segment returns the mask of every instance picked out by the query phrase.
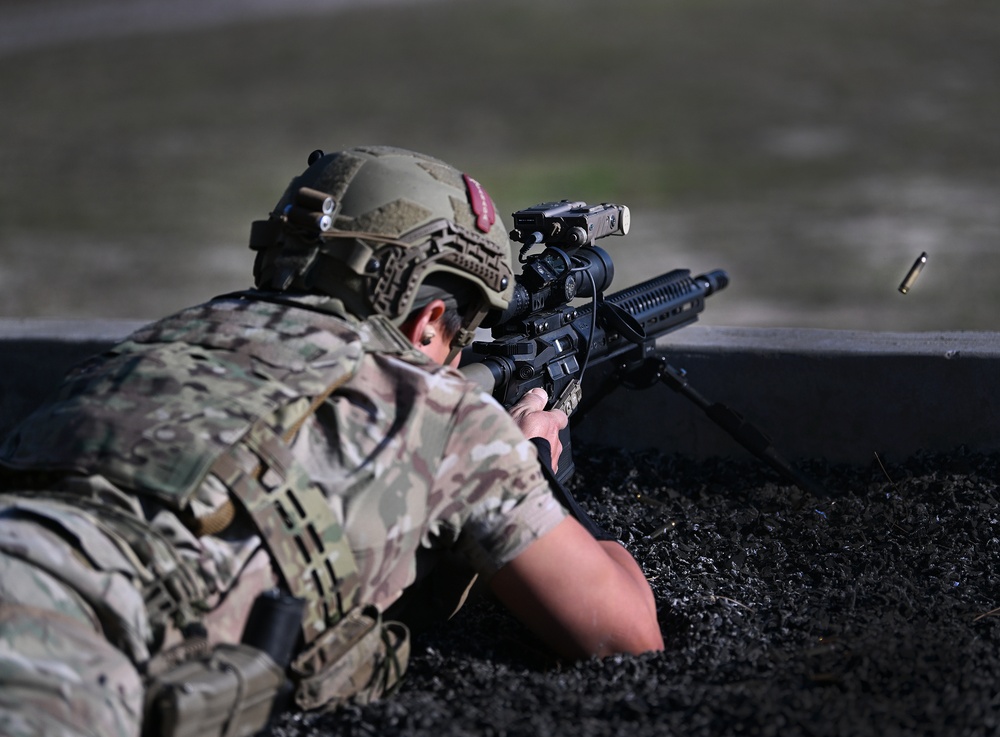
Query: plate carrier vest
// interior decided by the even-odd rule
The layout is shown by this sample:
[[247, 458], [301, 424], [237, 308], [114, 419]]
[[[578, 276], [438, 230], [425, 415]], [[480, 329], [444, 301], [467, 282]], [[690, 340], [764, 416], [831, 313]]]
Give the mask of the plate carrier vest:
[[[18, 426], [0, 451], [0, 465], [28, 471], [100, 474], [123, 490], [154, 499], [175, 511], [196, 535], [220, 532], [234, 519], [239, 504], [252, 519], [288, 592], [304, 600], [303, 641], [307, 647], [358, 605], [358, 573], [349, 545], [322, 492], [291, 454], [289, 443], [303, 424], [327, 398], [355, 374], [365, 351], [422, 357], [386, 319], [376, 316], [360, 321], [343, 313], [338, 303], [325, 298], [295, 297], [250, 291], [221, 297], [146, 326], [115, 347], [75, 369], [49, 401]], [[228, 495], [207, 494], [202, 484], [212, 474], [229, 491]]]

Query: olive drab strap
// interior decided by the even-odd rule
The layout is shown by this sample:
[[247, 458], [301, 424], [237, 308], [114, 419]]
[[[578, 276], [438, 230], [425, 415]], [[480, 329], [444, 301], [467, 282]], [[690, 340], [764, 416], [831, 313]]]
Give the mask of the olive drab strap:
[[334, 627], [328, 630], [313, 643], [305, 648], [291, 663], [290, 671], [296, 684], [295, 702], [303, 710], [335, 708], [349, 700], [362, 704], [371, 702], [395, 690], [408, 666], [410, 651], [410, 641], [408, 629], [401, 623], [383, 621], [380, 613], [374, 605], [354, 608]]
[[309, 643], [356, 605], [360, 589], [357, 567], [341, 525], [335, 518], [324, 495], [292, 456], [290, 449], [262, 423], [253, 428], [242, 443], [259, 461], [253, 468], [242, 466], [240, 454], [231, 453], [219, 457], [212, 470], [226, 485], [253, 520], [289, 593], [306, 601], [302, 628], [305, 641]]

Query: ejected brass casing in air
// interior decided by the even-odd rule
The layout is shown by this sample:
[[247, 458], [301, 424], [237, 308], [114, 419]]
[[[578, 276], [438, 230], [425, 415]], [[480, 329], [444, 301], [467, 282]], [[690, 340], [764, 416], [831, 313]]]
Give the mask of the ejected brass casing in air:
[[904, 278], [898, 288], [900, 293], [906, 295], [924, 267], [927, 261], [927, 256], [926, 252], [922, 252], [916, 260]]

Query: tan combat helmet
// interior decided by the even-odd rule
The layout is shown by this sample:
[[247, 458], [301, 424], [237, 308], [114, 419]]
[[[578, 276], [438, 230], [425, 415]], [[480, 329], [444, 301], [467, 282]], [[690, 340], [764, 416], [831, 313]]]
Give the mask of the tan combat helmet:
[[259, 289], [327, 294], [342, 300], [347, 308], [360, 317], [378, 313], [400, 325], [411, 312], [437, 296], [458, 296], [447, 303], [460, 307], [466, 320], [455, 344], [466, 345], [487, 312], [506, 308], [513, 288], [510, 240], [488, 194], [475, 180], [441, 161], [415, 152], [391, 147], [361, 147], [330, 154], [317, 151], [310, 156], [308, 169], [292, 181], [267, 221], [254, 222], [249, 246], [257, 252], [254, 271], [256, 285]]

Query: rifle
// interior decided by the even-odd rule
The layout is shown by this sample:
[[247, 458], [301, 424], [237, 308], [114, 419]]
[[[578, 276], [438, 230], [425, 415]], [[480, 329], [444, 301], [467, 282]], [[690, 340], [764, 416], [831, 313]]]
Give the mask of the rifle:
[[[748, 450], [802, 490], [821, 496], [825, 493], [777, 454], [768, 436], [725, 405], [708, 400], [692, 387], [684, 371], [671, 366], [655, 349], [659, 338], [695, 322], [705, 307], [705, 299], [728, 286], [728, 274], [720, 269], [693, 276], [688, 269], [677, 269], [604, 297], [614, 277], [612, 257], [593, 242], [608, 235], [627, 235], [631, 218], [627, 207], [608, 203], [593, 206], [567, 200], [544, 203], [513, 213], [512, 239], [522, 244], [519, 257], [523, 272], [515, 277], [514, 294], [506, 311], [490, 315], [482, 326], [491, 329], [492, 341], [475, 341], [463, 355], [462, 372], [509, 409], [530, 389], [541, 386], [550, 396], [550, 409], [563, 409], [574, 421], [613, 387], [645, 388], [662, 382], [695, 403], [712, 420]], [[574, 472], [569, 426], [560, 435], [563, 446], [555, 479], [564, 484]], [[581, 409], [583, 375], [599, 366], [604, 374], [601, 391]], [[528, 254], [535, 245], [544, 245], [542, 253]], [[590, 298], [590, 304], [570, 304], [580, 298]]]

